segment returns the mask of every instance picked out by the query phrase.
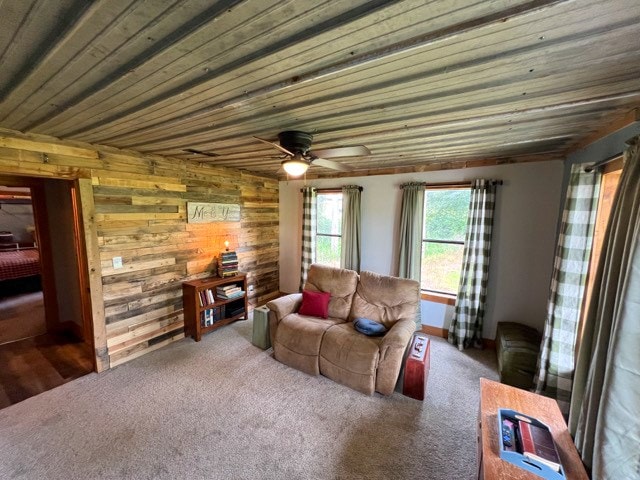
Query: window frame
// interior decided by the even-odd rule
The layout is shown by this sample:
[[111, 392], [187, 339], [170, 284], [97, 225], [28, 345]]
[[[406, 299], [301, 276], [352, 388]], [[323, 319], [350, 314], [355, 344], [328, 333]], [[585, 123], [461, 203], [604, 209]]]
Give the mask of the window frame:
[[[342, 233], [336, 234], [318, 233], [318, 198], [321, 195], [340, 194], [340, 200], [342, 200], [342, 193], [343, 193], [341, 188], [328, 188], [326, 189], [316, 189], [316, 214], [315, 237], [315, 241], [316, 247], [314, 253], [314, 263], [317, 263], [317, 255], [318, 251], [317, 247], [318, 243], [318, 237], [340, 238], [340, 254], [341, 256], [342, 241]], [[342, 212], [341, 214], [341, 222], [342, 220]]]
[[[457, 298], [457, 293], [453, 293], [432, 289], [425, 289], [421, 287], [421, 299], [429, 301], [454, 306]], [[426, 208], [426, 190], [471, 190], [472, 183], [445, 183], [443, 184], [425, 184], [425, 197], [423, 205], [423, 222], [426, 222], [427, 209]], [[430, 239], [424, 237], [424, 223], [421, 235], [421, 253], [420, 257], [422, 261], [425, 250], [425, 244], [430, 243], [454, 245], [462, 245], [464, 250], [465, 240], [448, 240]], [[468, 216], [468, 207], [467, 214]]]

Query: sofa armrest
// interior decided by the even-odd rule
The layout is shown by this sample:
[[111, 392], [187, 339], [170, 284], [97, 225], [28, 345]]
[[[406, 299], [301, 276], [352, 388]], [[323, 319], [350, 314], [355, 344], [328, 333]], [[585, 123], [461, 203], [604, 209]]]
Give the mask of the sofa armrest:
[[280, 322], [285, 316], [298, 311], [302, 301], [302, 293], [293, 293], [268, 302], [266, 305], [269, 310], [268, 319], [269, 317], [269, 331], [271, 344], [274, 345], [275, 338], [277, 329]]
[[415, 321], [411, 319], [404, 319], [395, 323], [391, 329], [385, 335], [380, 345], [380, 357], [377, 370], [376, 379], [376, 391], [384, 395], [389, 395], [393, 393], [401, 369], [405, 351], [411, 340], [416, 329]]
[[295, 293], [280, 297], [267, 303], [266, 305], [268, 309], [274, 312], [278, 323], [288, 314], [297, 312], [302, 302], [302, 293]]

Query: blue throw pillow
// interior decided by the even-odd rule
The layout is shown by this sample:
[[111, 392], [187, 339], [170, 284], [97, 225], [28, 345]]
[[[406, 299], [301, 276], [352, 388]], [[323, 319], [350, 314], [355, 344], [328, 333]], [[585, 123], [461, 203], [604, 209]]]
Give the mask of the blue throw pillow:
[[370, 336], [379, 336], [384, 335], [387, 331], [386, 327], [382, 324], [377, 322], [370, 319], [358, 317], [354, 321], [354, 328], [361, 333]]

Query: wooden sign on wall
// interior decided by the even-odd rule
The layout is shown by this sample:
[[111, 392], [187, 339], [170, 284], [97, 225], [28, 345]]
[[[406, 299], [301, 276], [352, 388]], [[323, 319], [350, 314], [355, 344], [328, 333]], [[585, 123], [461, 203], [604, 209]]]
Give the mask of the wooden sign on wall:
[[209, 203], [193, 202], [187, 202], [187, 219], [188, 223], [208, 223], [219, 222], [240, 221], [240, 205], [236, 204]]

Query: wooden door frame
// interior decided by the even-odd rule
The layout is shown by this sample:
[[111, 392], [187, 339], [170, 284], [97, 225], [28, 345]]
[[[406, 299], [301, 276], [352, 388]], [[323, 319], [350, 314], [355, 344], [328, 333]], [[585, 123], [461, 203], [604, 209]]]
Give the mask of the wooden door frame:
[[82, 308], [83, 331], [86, 340], [92, 347], [94, 370], [98, 372], [110, 369], [106, 338], [106, 330], [100, 260], [92, 183], [90, 178], [33, 177], [0, 172], [0, 183], [9, 186], [31, 187], [38, 244], [41, 254], [41, 262], [44, 271], [49, 270], [42, 278], [48, 331], [51, 323], [51, 328], [56, 330], [59, 326], [57, 297], [53, 277], [52, 251], [48, 251], [42, 256], [43, 249], [50, 248], [46, 203], [44, 197], [44, 180], [72, 181], [70, 190], [72, 198], [75, 249], [78, 256], [78, 275]]
[[39, 254], [41, 289], [42, 287], [46, 328], [47, 332], [56, 332], [60, 330], [59, 312], [55, 282], [53, 275], [53, 265], [48, 222], [48, 217], [42, 179], [31, 177], [25, 177], [9, 175], [7, 176], [0, 174], [0, 184], [12, 187], [25, 187], [30, 189], [31, 202], [35, 229], [34, 238]]
[[83, 239], [83, 265], [85, 282], [82, 289], [83, 310], [92, 317], [92, 332], [95, 372], [100, 372], [110, 368], [109, 357], [107, 347], [107, 342], [100, 255], [95, 216], [95, 207], [92, 182], [91, 178], [75, 178], [77, 188], [75, 205], [77, 209], [76, 213], [79, 237]]

